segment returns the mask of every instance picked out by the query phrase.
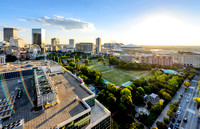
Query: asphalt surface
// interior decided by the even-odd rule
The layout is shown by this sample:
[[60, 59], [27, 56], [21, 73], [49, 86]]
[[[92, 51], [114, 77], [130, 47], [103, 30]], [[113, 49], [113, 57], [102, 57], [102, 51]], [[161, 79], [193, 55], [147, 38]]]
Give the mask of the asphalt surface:
[[[198, 114], [197, 105], [194, 101], [193, 99], [194, 97], [198, 97], [198, 82], [199, 76], [195, 76], [191, 82], [190, 81], [191, 85], [183, 96], [181, 101], [179, 105], [181, 108], [179, 110], [180, 113], [177, 113], [178, 111], [176, 113], [178, 114], [177, 117], [173, 117], [177, 120], [173, 123], [175, 124], [178, 123], [178, 120], [182, 121], [179, 124], [179, 129], [200, 129], [200, 120], [198, 118]], [[187, 120], [187, 122], [184, 122], [183, 119], [186, 118]], [[174, 126], [173, 126], [173, 129], [176, 127]]]

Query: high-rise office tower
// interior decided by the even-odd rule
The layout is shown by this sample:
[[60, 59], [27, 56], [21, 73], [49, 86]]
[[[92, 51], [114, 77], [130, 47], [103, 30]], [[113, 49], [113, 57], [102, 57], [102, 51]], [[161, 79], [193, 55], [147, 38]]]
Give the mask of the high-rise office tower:
[[2, 29], [4, 30], [4, 41], [9, 42], [10, 38], [13, 37], [14, 39], [17, 38], [17, 29], [15, 28], [6, 28]]
[[101, 50], [101, 38], [98, 37], [96, 40], [96, 54], [98, 54]]
[[52, 38], [51, 43], [53, 52], [54, 51], [58, 51], [58, 46], [60, 43], [60, 42], [59, 38]]
[[69, 48], [75, 48], [75, 46], [74, 39], [69, 39]]
[[52, 38], [51, 43], [52, 46], [56, 46], [60, 44], [60, 42], [59, 38]]
[[45, 49], [45, 30], [40, 28], [36, 29], [32, 29], [32, 44], [36, 44], [41, 47], [42, 51], [46, 50]]

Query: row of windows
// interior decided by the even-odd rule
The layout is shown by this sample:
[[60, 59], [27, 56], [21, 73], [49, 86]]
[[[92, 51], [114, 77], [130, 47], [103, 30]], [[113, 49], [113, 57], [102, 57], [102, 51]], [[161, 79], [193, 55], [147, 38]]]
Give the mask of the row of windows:
[[33, 75], [33, 70], [28, 70], [24, 71], [20, 71], [7, 73], [0, 74], [0, 80], [5, 79], [17, 78], [22, 76]]
[[91, 118], [90, 113], [91, 112], [87, 113], [73, 121], [62, 127], [59, 129], [80, 129], [85, 126], [89, 124], [90, 122], [90, 116]]
[[86, 101], [87, 104], [91, 107], [95, 105], [95, 98], [94, 97], [87, 100]]
[[91, 128], [94, 129], [110, 129], [110, 125], [111, 127], [110, 122], [110, 116], [108, 116], [108, 117], [93, 127]]

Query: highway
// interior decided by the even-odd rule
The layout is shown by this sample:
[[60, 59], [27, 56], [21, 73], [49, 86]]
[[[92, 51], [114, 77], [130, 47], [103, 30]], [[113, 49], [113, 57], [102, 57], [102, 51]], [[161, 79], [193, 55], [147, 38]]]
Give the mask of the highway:
[[[183, 96], [181, 101], [179, 105], [181, 107], [179, 111], [181, 113], [176, 117], [178, 118], [174, 117], [176, 120], [174, 124], [177, 124], [179, 119], [179, 129], [200, 129], [200, 120], [198, 119], [197, 104], [194, 102], [193, 97], [197, 97], [198, 95], [198, 82], [199, 76], [196, 75], [190, 83], [191, 83], [191, 85]], [[187, 122], [182, 121], [184, 120], [182, 119], [187, 118]], [[175, 128], [175, 126], [172, 127]]]

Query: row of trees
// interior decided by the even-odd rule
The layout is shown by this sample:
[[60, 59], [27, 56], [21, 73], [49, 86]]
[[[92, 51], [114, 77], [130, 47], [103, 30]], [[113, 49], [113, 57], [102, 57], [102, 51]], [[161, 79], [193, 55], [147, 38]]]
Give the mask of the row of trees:
[[92, 70], [88, 68], [88, 67], [84, 65], [80, 65], [79, 63], [75, 63], [71, 60], [67, 60], [70, 62], [68, 62], [69, 66], [64, 67], [73, 73], [77, 73], [76, 74], [83, 79], [86, 84], [94, 83], [96, 86], [100, 86], [104, 85], [103, 83], [102, 76], [101, 72], [100, 72], [96, 70]]
[[[200, 108], [200, 97], [194, 97], [193, 99], [197, 104], [197, 108]], [[198, 89], [200, 95], [200, 82], [199, 80], [198, 82]], [[199, 79], [200, 80], [200, 76]]]

